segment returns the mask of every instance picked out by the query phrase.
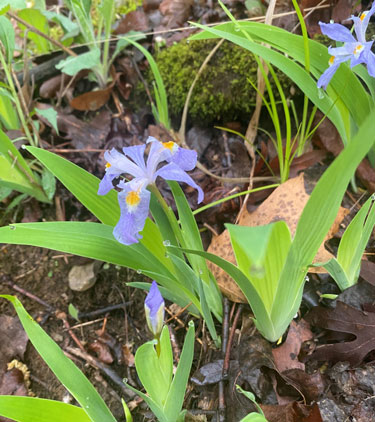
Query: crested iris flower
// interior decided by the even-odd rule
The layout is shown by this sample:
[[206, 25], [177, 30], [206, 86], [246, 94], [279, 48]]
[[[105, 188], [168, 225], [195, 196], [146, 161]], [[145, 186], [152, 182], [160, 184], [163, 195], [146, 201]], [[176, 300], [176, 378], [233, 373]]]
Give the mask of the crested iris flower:
[[164, 310], [165, 306], [163, 298], [158, 288], [157, 283], [153, 281], [150, 288], [148, 295], [146, 297], [144, 306], [145, 310], [147, 324], [154, 337], [158, 337], [162, 331], [164, 320]]
[[326, 88], [334, 74], [337, 70], [341, 63], [345, 62], [350, 60], [350, 68], [362, 63], [366, 64], [370, 76], [375, 77], [375, 56], [371, 49], [373, 41], [366, 41], [365, 35], [370, 18], [375, 12], [375, 1], [370, 10], [362, 13], [359, 17], [351, 16], [351, 18], [354, 22], [354, 31], [357, 38], [353, 36], [350, 30], [341, 24], [333, 23], [328, 24], [319, 22], [320, 27], [323, 34], [336, 41], [345, 43], [339, 47], [329, 47], [328, 51], [331, 56], [329, 60], [329, 68], [322, 74], [317, 83], [318, 88]]
[[[197, 152], [179, 147], [175, 142], [161, 142], [150, 136], [146, 142], [152, 144], [146, 162], [144, 156], [146, 145], [140, 145], [123, 148], [123, 154], [114, 149], [105, 152], [104, 156], [107, 162], [106, 167], [106, 172], [99, 186], [98, 195], [106, 195], [113, 187], [112, 181], [123, 173], [133, 176], [132, 180], [128, 182], [120, 181], [117, 187], [121, 189], [118, 196], [121, 213], [120, 219], [113, 232], [116, 239], [127, 246], [138, 242], [142, 237], [139, 232], [143, 230], [149, 209], [150, 197], [150, 192], [146, 189], [148, 185], [153, 184], [158, 176], [170, 180], [186, 183], [198, 191], [198, 204], [203, 200], [203, 191], [186, 172], [194, 168], [197, 160]], [[162, 161], [166, 163], [161, 165]]]

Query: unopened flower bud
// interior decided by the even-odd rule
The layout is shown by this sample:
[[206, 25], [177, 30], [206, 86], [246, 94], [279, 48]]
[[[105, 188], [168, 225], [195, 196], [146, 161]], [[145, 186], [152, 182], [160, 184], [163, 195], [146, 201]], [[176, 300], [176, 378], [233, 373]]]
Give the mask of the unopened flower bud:
[[162, 296], [155, 281], [153, 281], [150, 288], [149, 292], [145, 300], [145, 311], [147, 324], [154, 337], [159, 337], [163, 327], [164, 319], [164, 314], [165, 304]]

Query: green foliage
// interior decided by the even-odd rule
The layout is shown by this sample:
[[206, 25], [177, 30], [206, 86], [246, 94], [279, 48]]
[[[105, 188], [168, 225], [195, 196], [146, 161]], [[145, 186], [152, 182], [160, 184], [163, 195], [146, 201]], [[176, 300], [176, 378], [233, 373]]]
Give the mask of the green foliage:
[[152, 104], [153, 113], [157, 122], [163, 124], [164, 127], [169, 130], [171, 128], [169, 119], [168, 104], [167, 96], [163, 79], [160, 74], [157, 64], [150, 53], [141, 45], [132, 39], [130, 38], [123, 38], [127, 41], [133, 45], [143, 53], [149, 62], [152, 73], [155, 80], [153, 83], [156, 106]]
[[6, 130], [14, 130], [20, 127], [18, 116], [13, 104], [13, 98], [7, 89], [0, 88], [0, 120], [2, 124]]
[[237, 391], [238, 391], [245, 395], [248, 399], [252, 401], [256, 407], [258, 412], [253, 412], [249, 414], [239, 422], [268, 422], [264, 415], [263, 411], [257, 403], [254, 394], [250, 392], [243, 390], [240, 386], [236, 385]]
[[50, 198], [43, 191], [40, 185], [39, 181], [31, 170], [29, 166], [20, 153], [7, 136], [0, 129], [0, 186], [9, 188], [30, 195], [43, 202], [50, 202]]
[[173, 356], [168, 327], [164, 326], [159, 344], [160, 352], [158, 353], [155, 347], [155, 341], [151, 341], [140, 346], [137, 351], [135, 357], [135, 364], [138, 375], [147, 393], [147, 395], [135, 389], [131, 385], [126, 386], [143, 398], [157, 418], [159, 422], [183, 422], [186, 411], [182, 411], [183, 402], [193, 359], [195, 331], [194, 324], [190, 322], [189, 327], [176, 371], [173, 377]]
[[82, 409], [62, 403], [54, 402], [47, 400], [35, 399], [23, 397], [16, 397], [10, 398], [6, 396], [0, 397], [0, 414], [7, 417], [14, 418], [20, 422], [32, 422], [36, 420], [34, 415], [37, 415], [37, 420], [44, 421], [54, 421], [73, 420], [79, 422], [116, 422], [116, 421], [101, 397], [84, 375], [75, 365], [63, 352], [59, 347], [43, 330], [26, 311], [21, 303], [16, 297], [8, 295], [0, 295], [2, 297], [10, 301], [14, 307], [21, 322], [31, 342], [43, 359], [51, 369], [56, 376], [82, 407]]
[[[201, 315], [205, 318], [212, 337], [218, 342], [211, 312], [220, 320], [221, 316], [221, 295], [214, 280], [208, 271], [204, 260], [192, 258], [194, 272], [182, 256], [171, 254], [167, 256], [167, 247], [162, 240], [167, 240], [173, 243], [173, 232], [170, 228], [168, 219], [163, 218], [163, 212], [155, 199], [152, 211], [157, 225], [147, 218], [141, 242], [130, 246], [126, 246], [116, 241], [112, 234], [113, 226], [117, 223], [120, 213], [116, 192], [112, 190], [106, 196], [97, 196], [99, 179], [70, 162], [50, 152], [33, 147], [28, 147], [29, 151], [39, 159], [42, 164], [72, 192], [103, 224], [74, 222], [51, 222], [20, 224], [0, 228], [0, 242], [16, 244], [26, 244], [54, 249], [92, 258], [131, 268], [157, 281], [162, 287], [162, 295], [183, 307], [190, 304], [189, 311], [194, 315]], [[196, 224], [186, 200], [181, 199], [182, 192], [178, 186], [172, 189], [177, 202], [183, 229], [189, 236], [183, 235], [179, 237], [186, 237], [186, 246], [199, 248], [201, 241]], [[134, 287], [147, 288], [149, 283], [133, 283]], [[177, 221], [174, 216], [176, 229], [179, 230]], [[168, 237], [162, 237], [166, 232]], [[163, 225], [167, 231], [162, 230]]]
[[[346, 147], [321, 177], [313, 191], [304, 209], [299, 221], [294, 238], [288, 249], [288, 235], [280, 225], [279, 234], [275, 229], [274, 248], [267, 238], [273, 236], [272, 225], [256, 229], [260, 231], [257, 236], [259, 247], [259, 252], [254, 246], [255, 241], [245, 235], [247, 230], [252, 228], [230, 226], [232, 245], [239, 260], [238, 267], [216, 256], [205, 252], [188, 250], [187, 253], [195, 253], [205, 257], [225, 270], [237, 283], [246, 297], [254, 313], [256, 326], [269, 341], [277, 341], [283, 334], [298, 310], [301, 302], [306, 273], [336, 216], [348, 184], [357, 167], [372, 146], [373, 140], [372, 134], [375, 130], [375, 122], [370, 114]], [[267, 260], [274, 261], [274, 267], [268, 270]], [[263, 278], [264, 286], [259, 280]], [[286, 249], [279, 250], [277, 246]]]
[[336, 257], [321, 265], [327, 270], [337, 283], [342, 291], [352, 286], [357, 282], [360, 270], [361, 259], [375, 224], [375, 216], [374, 197], [372, 196], [365, 203], [346, 229], [340, 243]]
[[[255, 104], [256, 92], [248, 81], [249, 78], [256, 84], [257, 65], [252, 54], [247, 53], [241, 48], [225, 41], [206, 66], [197, 83], [192, 95], [189, 110], [189, 116], [195, 121], [208, 123], [224, 119], [227, 121], [240, 118], [247, 119]], [[208, 40], [199, 42], [181, 42], [161, 51], [155, 59], [166, 89], [170, 111], [172, 115], [179, 116], [183, 109], [188, 91], [197, 73], [205, 58], [216, 45], [217, 41]], [[278, 71], [278, 76], [285, 93], [289, 96], [289, 89], [292, 84], [290, 80]], [[151, 69], [147, 78], [150, 83], [153, 79]], [[136, 97], [141, 94], [143, 87], [137, 88]], [[274, 82], [270, 85], [275, 88]]]
[[[46, 17], [40, 10], [33, 8], [29, 8], [18, 11], [18, 16], [24, 20], [32, 25], [41, 32], [46, 35], [49, 35], [49, 28], [48, 21]], [[32, 31], [28, 31], [27, 36], [34, 44], [39, 54], [47, 53], [51, 48], [49, 41]], [[23, 32], [26, 28], [22, 24], [18, 24]]]
[[126, 14], [131, 12], [137, 9], [137, 7], [141, 6], [143, 1], [141, 0], [121, 0], [116, 2], [116, 13], [122, 14]]

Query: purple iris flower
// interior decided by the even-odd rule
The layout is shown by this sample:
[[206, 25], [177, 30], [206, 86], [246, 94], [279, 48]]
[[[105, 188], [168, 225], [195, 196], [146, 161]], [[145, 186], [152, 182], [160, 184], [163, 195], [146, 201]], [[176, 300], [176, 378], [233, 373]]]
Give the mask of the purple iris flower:
[[342, 63], [350, 60], [350, 68], [362, 63], [366, 64], [370, 76], [375, 77], [375, 56], [371, 49], [373, 41], [366, 41], [365, 35], [370, 18], [375, 12], [375, 1], [370, 10], [362, 13], [359, 17], [351, 16], [351, 18], [354, 22], [354, 29], [357, 39], [353, 36], [350, 30], [341, 24], [333, 23], [328, 24], [319, 22], [320, 27], [323, 34], [336, 41], [345, 43], [339, 47], [329, 47], [328, 51], [331, 56], [329, 60], [329, 68], [322, 74], [317, 83], [318, 88], [326, 88], [334, 74]]
[[147, 324], [154, 337], [158, 337], [162, 331], [164, 320], [164, 312], [165, 306], [163, 298], [158, 288], [157, 283], [153, 281], [150, 288], [148, 295], [146, 297], [144, 306], [145, 310]]
[[[146, 145], [134, 146], [123, 148], [123, 154], [114, 149], [105, 152], [104, 156], [107, 161], [105, 174], [99, 185], [98, 195], [106, 195], [113, 187], [112, 181], [122, 174], [128, 174], [134, 177], [130, 182], [119, 181], [118, 186], [121, 190], [118, 195], [121, 214], [120, 219], [113, 232], [116, 239], [127, 246], [138, 242], [142, 237], [139, 232], [143, 230], [148, 213], [150, 200], [150, 192], [146, 189], [149, 184], [153, 184], [158, 176], [170, 180], [186, 183], [198, 191], [198, 203], [202, 202], [204, 194], [202, 190], [186, 172], [194, 168], [197, 160], [197, 152], [179, 147], [175, 142], [161, 142], [150, 136], [146, 142], [152, 144], [146, 162], [144, 156]], [[163, 161], [167, 162], [160, 166]]]

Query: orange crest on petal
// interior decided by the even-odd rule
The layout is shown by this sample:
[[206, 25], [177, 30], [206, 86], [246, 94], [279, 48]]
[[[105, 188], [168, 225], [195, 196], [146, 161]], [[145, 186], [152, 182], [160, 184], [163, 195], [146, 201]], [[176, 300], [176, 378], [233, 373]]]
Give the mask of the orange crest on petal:
[[139, 193], [136, 191], [131, 191], [127, 194], [126, 198], [126, 202], [129, 207], [136, 207], [139, 203], [141, 198], [140, 197]]
[[111, 166], [111, 164], [107, 162], [105, 166], [106, 168], [110, 168]]
[[171, 141], [167, 142], [163, 142], [162, 144], [164, 148], [168, 149], [173, 152], [173, 150], [174, 150], [176, 146], [175, 142]]

